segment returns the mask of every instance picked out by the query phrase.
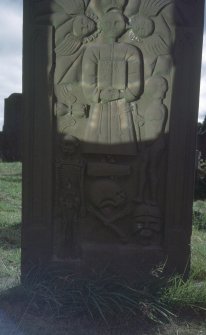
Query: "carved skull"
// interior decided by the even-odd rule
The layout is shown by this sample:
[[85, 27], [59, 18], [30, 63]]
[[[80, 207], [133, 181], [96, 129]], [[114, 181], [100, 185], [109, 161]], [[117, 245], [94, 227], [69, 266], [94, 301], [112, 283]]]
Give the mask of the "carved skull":
[[158, 207], [156, 206], [152, 206], [144, 204], [141, 204], [136, 208], [134, 216], [134, 222], [133, 226], [134, 228], [134, 232], [139, 234], [142, 237], [148, 239], [152, 238], [155, 232], [156, 233], [160, 232], [162, 220], [160, 212]]
[[90, 190], [90, 199], [93, 205], [97, 208], [114, 207], [118, 207], [125, 204], [126, 200], [126, 193], [115, 181], [111, 180], [104, 179], [104, 180], [94, 182]]
[[66, 135], [65, 135], [63, 140], [62, 143], [62, 151], [67, 154], [71, 155], [75, 153], [77, 150], [79, 146], [79, 142], [78, 139], [68, 134]]

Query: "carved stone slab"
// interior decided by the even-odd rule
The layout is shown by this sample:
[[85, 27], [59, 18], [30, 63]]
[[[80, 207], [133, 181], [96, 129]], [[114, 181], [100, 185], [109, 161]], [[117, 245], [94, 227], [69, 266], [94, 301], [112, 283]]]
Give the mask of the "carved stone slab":
[[152, 268], [160, 263], [165, 263], [168, 271], [183, 272], [188, 263], [190, 249], [195, 141], [195, 133], [198, 103], [203, 25], [204, 0], [69, 0], [25, 1], [24, 6], [24, 165], [23, 208], [22, 271], [23, 277], [31, 266], [54, 264], [63, 264], [81, 271], [101, 268], [107, 266], [114, 270], [134, 277], [137, 271], [150, 272]]

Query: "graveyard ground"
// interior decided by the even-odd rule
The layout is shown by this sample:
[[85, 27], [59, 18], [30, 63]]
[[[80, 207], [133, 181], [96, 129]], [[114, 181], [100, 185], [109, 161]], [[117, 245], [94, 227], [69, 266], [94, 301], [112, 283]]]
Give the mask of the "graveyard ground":
[[[54, 309], [49, 310], [49, 303], [46, 304], [47, 308], [41, 309], [35, 297], [36, 292], [28, 292], [26, 288], [19, 287], [20, 277], [20, 237], [21, 215], [21, 163], [0, 163], [0, 335], [62, 335], [66, 334], [71, 335], [137, 335], [206, 335], [206, 201], [195, 201], [194, 206], [194, 227], [192, 241], [192, 265], [190, 278], [185, 284], [180, 277], [171, 279], [169, 287], [162, 290], [158, 297], [155, 309], [157, 319], [152, 321], [152, 303], [146, 303], [142, 297], [142, 306], [146, 308], [137, 310], [135, 315], [128, 313], [127, 317], [116, 318], [116, 321], [106, 320], [100, 317], [94, 318], [82, 314], [77, 316], [70, 313], [64, 318], [56, 314]], [[158, 308], [162, 309], [158, 315]], [[135, 304], [134, 299], [130, 301]], [[46, 292], [44, 297], [46, 301]], [[101, 309], [99, 315], [101, 316]]]

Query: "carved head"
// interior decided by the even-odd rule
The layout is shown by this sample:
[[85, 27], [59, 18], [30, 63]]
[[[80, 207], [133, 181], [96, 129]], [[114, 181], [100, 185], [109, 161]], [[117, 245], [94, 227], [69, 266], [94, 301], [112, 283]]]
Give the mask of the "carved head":
[[150, 238], [152, 237], [154, 233], [159, 233], [161, 229], [162, 220], [160, 211], [159, 211], [158, 207], [154, 206], [149, 206], [145, 204], [140, 204], [136, 209], [134, 215], [134, 232], [139, 234], [141, 237], [146, 238]]
[[75, 154], [79, 147], [79, 143], [78, 139], [68, 134], [66, 134], [62, 140], [62, 149], [63, 153], [70, 155], [71, 155]]
[[151, 19], [144, 16], [140, 14], [134, 15], [131, 19], [130, 23], [133, 31], [135, 35], [141, 38], [145, 38], [151, 35], [154, 31], [155, 27], [154, 23]]
[[80, 15], [76, 16], [73, 22], [73, 32], [74, 36], [81, 38], [85, 37], [92, 33], [95, 29], [95, 22], [89, 18], [85, 15]]
[[110, 37], [115, 39], [122, 35], [123, 31], [124, 32], [126, 25], [123, 15], [118, 11], [114, 10], [115, 11], [112, 10], [104, 15], [102, 18], [100, 23], [102, 31], [106, 37]]
[[117, 9], [121, 10], [123, 7], [126, 1], [124, 0], [100, 0], [102, 1], [98, 4], [102, 7], [102, 11], [105, 13], [111, 10], [112, 9]]

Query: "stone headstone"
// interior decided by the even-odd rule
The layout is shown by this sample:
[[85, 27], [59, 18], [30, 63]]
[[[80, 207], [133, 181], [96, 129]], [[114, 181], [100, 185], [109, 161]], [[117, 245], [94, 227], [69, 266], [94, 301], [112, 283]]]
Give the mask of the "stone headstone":
[[3, 159], [6, 161], [21, 161], [22, 157], [22, 132], [23, 128], [22, 121], [22, 93], [12, 93], [9, 97], [5, 99], [4, 112], [3, 138]]
[[0, 161], [3, 160], [3, 133], [4, 132], [0, 131]]
[[195, 136], [198, 105], [203, 27], [204, 1], [166, 0], [84, 0], [28, 1], [24, 0], [24, 149], [22, 268], [23, 277], [32, 266], [55, 264], [63, 264], [71, 269], [89, 272], [93, 268], [97, 270], [107, 266], [116, 272], [135, 278], [140, 272], [149, 273], [154, 266], [164, 262], [167, 271], [183, 273], [189, 263], [192, 222], [192, 208], [195, 154]]

